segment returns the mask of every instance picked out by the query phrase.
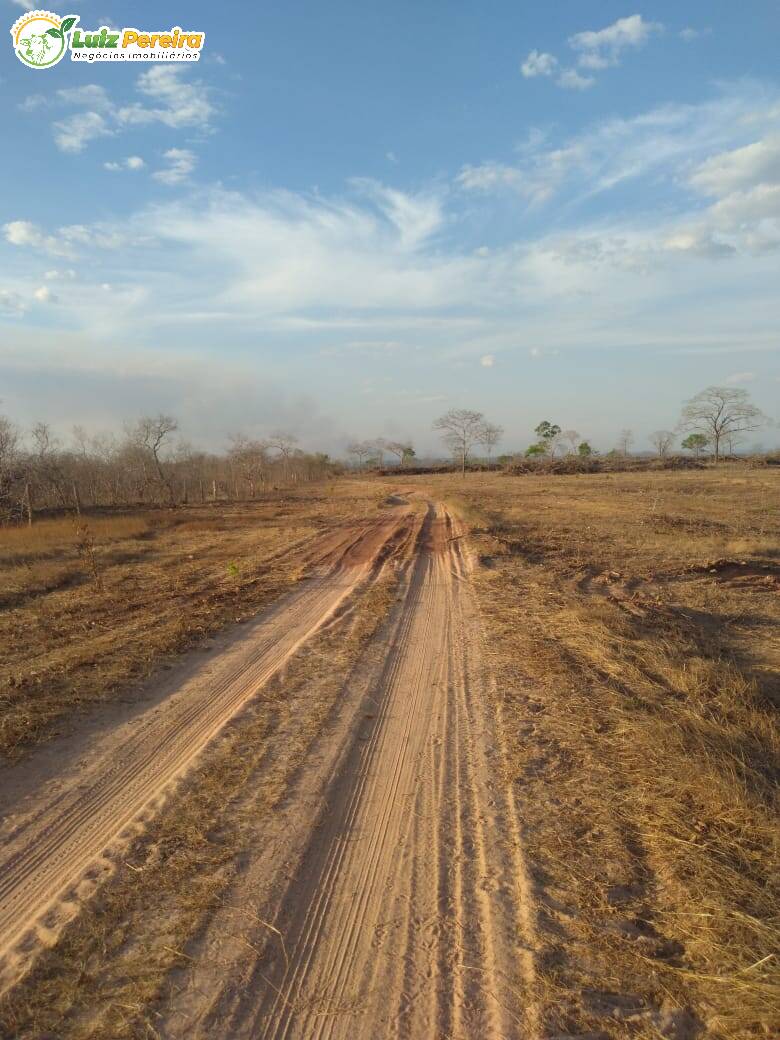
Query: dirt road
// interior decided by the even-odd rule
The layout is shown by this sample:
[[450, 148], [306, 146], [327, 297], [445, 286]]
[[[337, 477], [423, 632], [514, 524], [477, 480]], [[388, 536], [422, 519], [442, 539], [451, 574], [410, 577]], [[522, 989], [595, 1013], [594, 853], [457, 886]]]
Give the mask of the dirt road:
[[[307, 825], [297, 862], [278, 901], [256, 898], [271, 863], [248, 875], [229, 903], [258, 910], [255, 928], [246, 915], [237, 946], [225, 942], [225, 935], [236, 937], [236, 914], [217, 915], [161, 1032], [165, 1037], [298, 1038], [399, 1038], [479, 1040], [534, 1036], [536, 1023], [531, 995], [533, 928], [512, 800], [502, 782], [501, 752], [481, 657], [481, 636], [465, 564], [460, 533], [446, 509], [430, 510], [380, 664], [368, 680], [359, 710], [363, 721], [351, 733], [319, 819]], [[289, 817], [308, 802], [292, 793]], [[270, 936], [266, 921], [279, 931]]]
[[[322, 757], [289, 793], [282, 821], [258, 821], [255, 870], [245, 871], [229, 901], [250, 908], [238, 944], [224, 948], [224, 921], [217, 910], [160, 1022], [159, 1034], [171, 1038], [437, 1038], [501, 1038], [533, 1036], [536, 1024], [531, 997], [533, 926], [511, 795], [502, 782], [501, 748], [482, 659], [480, 631], [458, 528], [445, 508], [429, 506], [426, 514], [399, 504], [374, 523], [343, 531], [317, 544], [306, 561], [315, 575], [250, 628], [237, 645], [197, 673], [161, 704], [109, 735], [72, 777], [60, 780], [17, 819], [0, 855], [0, 927], [7, 980], [24, 965], [24, 937], [46, 912], [51, 917], [63, 895], [138, 813], [155, 801], [219, 730], [304, 642], [346, 608], [359, 609], [360, 592], [390, 560], [403, 568], [400, 599], [382, 637], [386, 646], [359, 692], [344, 698], [352, 713]], [[287, 835], [283, 870], [270, 854], [281, 828]], [[321, 810], [313, 813], [308, 795], [321, 782], [325, 787]], [[254, 882], [263, 874], [263, 899]]]

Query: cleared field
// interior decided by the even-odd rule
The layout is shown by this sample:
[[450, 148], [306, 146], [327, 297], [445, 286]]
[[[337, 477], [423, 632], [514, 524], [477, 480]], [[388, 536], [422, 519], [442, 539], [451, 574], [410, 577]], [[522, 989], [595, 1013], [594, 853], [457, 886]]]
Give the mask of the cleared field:
[[548, 1028], [554, 1032], [603, 1031], [611, 1035], [685, 1036], [758, 1037], [780, 1026], [778, 817], [780, 660], [780, 478], [775, 472], [724, 467], [718, 471], [549, 478], [480, 476], [435, 482], [432, 492], [452, 502], [470, 520], [470, 545], [480, 561], [473, 579], [486, 627], [486, 647], [508, 724], [509, 755], [527, 856], [533, 865], [539, 921], [538, 977]]
[[[481, 475], [342, 482], [318, 495], [219, 510], [127, 518], [143, 527], [94, 533], [94, 556], [54, 530], [36, 545], [36, 566], [78, 568], [79, 583], [41, 593], [95, 673], [88, 684], [66, 655], [62, 695], [39, 711], [34, 686], [23, 696], [26, 740], [46, 743], [3, 770], [6, 806], [27, 791], [5, 824], [6, 886], [22, 886], [28, 905], [11, 897], [6, 935], [38, 916], [36, 928], [4, 967], [28, 972], [0, 1001], [0, 1035], [18, 1038], [379, 1037], [438, 1038], [587, 1037], [751, 1040], [772, 1035], [780, 1019], [778, 980], [777, 706], [780, 699], [780, 482], [773, 471], [719, 471], [555, 477]], [[51, 665], [68, 641], [43, 628], [27, 645]], [[102, 643], [77, 624], [91, 594], [107, 619]], [[36, 593], [22, 586], [22, 601], [0, 614], [33, 609]], [[161, 755], [138, 756], [150, 736], [161, 739]], [[83, 809], [96, 796], [101, 806], [95, 820]], [[153, 594], [167, 568], [175, 579]], [[64, 727], [69, 702], [80, 710]]]
[[304, 494], [275, 495], [256, 502], [185, 508], [126, 516], [73, 517], [41, 521], [30, 528], [0, 528], [0, 754], [14, 756], [37, 743], [47, 740], [77, 712], [95, 703], [127, 696], [129, 687], [226, 624], [250, 617], [292, 585], [300, 574], [301, 561], [294, 551], [328, 528], [377, 512], [377, 487], [355, 481], [343, 486], [325, 485]]

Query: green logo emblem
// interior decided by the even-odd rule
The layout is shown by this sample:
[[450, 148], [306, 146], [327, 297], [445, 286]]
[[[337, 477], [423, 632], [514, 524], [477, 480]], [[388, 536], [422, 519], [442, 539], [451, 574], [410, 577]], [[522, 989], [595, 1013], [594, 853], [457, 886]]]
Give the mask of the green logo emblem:
[[66, 53], [67, 35], [78, 20], [78, 16], [68, 16], [63, 19], [50, 11], [30, 11], [18, 19], [10, 31], [16, 55], [22, 63], [34, 69], [47, 69], [58, 63]]

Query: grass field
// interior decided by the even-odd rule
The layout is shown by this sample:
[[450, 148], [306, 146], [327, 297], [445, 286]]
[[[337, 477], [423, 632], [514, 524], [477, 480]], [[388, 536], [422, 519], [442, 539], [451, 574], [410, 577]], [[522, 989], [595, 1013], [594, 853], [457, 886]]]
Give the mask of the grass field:
[[[452, 501], [471, 522], [470, 543], [478, 558], [475, 582], [486, 626], [489, 654], [511, 741], [511, 767], [538, 891], [541, 936], [547, 936], [541, 971], [551, 1030], [606, 1029], [619, 1035], [637, 1024], [627, 992], [673, 1010], [693, 1004], [710, 1035], [736, 1038], [766, 1035], [780, 1021], [777, 790], [780, 762], [777, 723], [780, 685], [780, 478], [772, 472], [724, 468], [718, 471], [549, 478], [473, 476], [434, 482], [432, 492]], [[682, 1020], [664, 1035], [688, 1035]]]
[[[780, 474], [725, 465], [717, 470], [556, 476], [480, 474], [345, 480], [259, 502], [86, 519], [87, 531], [68, 518], [0, 532], [1, 749], [11, 758], [26, 754], [98, 703], [131, 695], [136, 683], [224, 626], [263, 610], [301, 576], [299, 548], [340, 525], [377, 516], [379, 506], [423, 498], [446, 503], [466, 521], [465, 547], [484, 628], [486, 656], [507, 741], [506, 781], [513, 789], [531, 885], [536, 995], [543, 1036], [744, 1040], [769, 1037], [780, 1020], [777, 796], [780, 771]], [[13, 1036], [150, 1036], [208, 914], [223, 902], [243, 857], [251, 857], [257, 822], [283, 802], [287, 782], [315, 749], [322, 727], [366, 655], [381, 653], [376, 635], [393, 608], [394, 585], [375, 587], [338, 628], [326, 627], [268, 688], [244, 721], [217, 741], [176, 797], [115, 866], [114, 877], [2, 1005], [0, 1022]]]
[[121, 696], [132, 683], [224, 625], [257, 612], [299, 577], [294, 547], [349, 517], [376, 513], [378, 489], [367, 483], [353, 482], [337, 487], [331, 484], [303, 494], [277, 494], [252, 502], [123, 515], [44, 520], [31, 527], [0, 527], [0, 754], [13, 755], [53, 735], [60, 721], [90, 704]]

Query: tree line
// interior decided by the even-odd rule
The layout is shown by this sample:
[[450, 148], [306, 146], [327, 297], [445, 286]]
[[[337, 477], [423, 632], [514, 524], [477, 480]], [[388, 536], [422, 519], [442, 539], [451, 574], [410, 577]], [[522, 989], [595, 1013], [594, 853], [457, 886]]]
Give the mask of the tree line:
[[46, 423], [38, 423], [24, 435], [9, 419], [0, 416], [0, 520], [26, 520], [29, 524], [38, 510], [66, 509], [80, 513], [82, 509], [102, 507], [173, 506], [195, 502], [249, 498], [276, 486], [289, 486], [323, 479], [339, 468], [326, 454], [302, 451], [294, 434], [278, 431], [261, 440], [238, 434], [231, 435], [227, 449], [221, 453], [200, 451], [178, 436], [178, 421], [168, 414], [141, 417], [119, 436], [108, 434], [90, 435], [76, 425], [67, 444], [56, 437]]
[[[680, 447], [698, 457], [710, 449], [717, 463], [723, 453], [733, 454], [744, 441], [745, 434], [770, 424], [769, 418], [751, 402], [747, 390], [729, 387], [708, 387], [684, 404], [676, 430], [658, 430], [649, 435], [658, 457], [667, 457], [673, 450], [677, 438], [681, 436]], [[489, 462], [494, 448], [503, 435], [503, 428], [488, 422], [483, 413], [464, 409], [451, 409], [433, 422], [433, 429], [439, 432], [445, 445], [464, 473], [476, 445], [484, 445]], [[536, 440], [524, 451], [527, 457], [555, 458], [559, 454], [572, 454], [584, 458], [597, 454], [587, 439], [574, 429], [563, 429], [558, 424], [544, 420], [535, 427]], [[632, 429], [622, 429], [615, 447], [608, 455], [630, 455], [634, 440]], [[501, 456], [500, 461], [509, 460], [512, 456]]]

